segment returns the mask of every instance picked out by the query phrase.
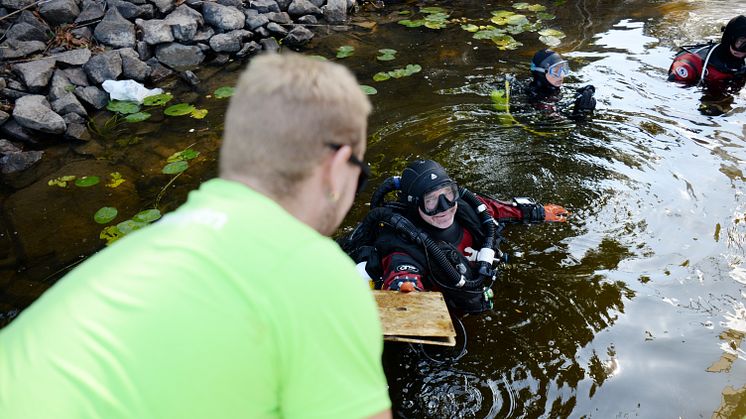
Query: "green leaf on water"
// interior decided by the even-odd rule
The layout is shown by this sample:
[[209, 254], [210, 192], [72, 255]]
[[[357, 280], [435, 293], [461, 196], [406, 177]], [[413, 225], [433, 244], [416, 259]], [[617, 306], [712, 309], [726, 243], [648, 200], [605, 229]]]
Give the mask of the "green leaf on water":
[[99, 238], [106, 241], [106, 246], [110, 245], [114, 242], [120, 238], [124, 236], [117, 228], [116, 226], [108, 226], [103, 229], [100, 234]]
[[466, 31], [469, 32], [474, 33], [478, 31], [479, 29], [480, 28], [476, 25], [472, 24], [464, 24], [466, 25], [461, 25], [461, 28]]
[[171, 163], [179, 161], [185, 161], [193, 159], [199, 156], [201, 153], [190, 148], [177, 152], [168, 157], [167, 163]]
[[75, 185], [79, 187], [88, 187], [93, 186], [99, 183], [101, 179], [97, 176], [84, 176], [74, 181]]
[[556, 16], [550, 13], [542, 12], [540, 12], [536, 14], [537, 19], [544, 21], [548, 20], [552, 20], [556, 18]]
[[116, 227], [121, 233], [125, 235], [148, 225], [148, 223], [135, 221], [131, 219], [130, 220], [126, 220], [116, 225]]
[[523, 44], [515, 40], [512, 36], [508, 35], [503, 35], [491, 38], [491, 39], [497, 46], [501, 50], [514, 50], [523, 45]]
[[410, 15], [412, 12], [409, 10], [402, 10], [397, 13], [400, 15]]
[[501, 29], [489, 29], [487, 30], [481, 30], [475, 33], [473, 36], [474, 39], [491, 39], [495, 37], [500, 36], [505, 34], [505, 30]]
[[62, 176], [48, 181], [48, 186], [57, 186], [63, 188], [67, 187], [67, 183], [72, 181], [76, 179], [76, 175], [68, 175], [66, 176]]
[[186, 170], [189, 166], [187, 161], [181, 160], [170, 163], [163, 167], [162, 173], [169, 175], [174, 175], [182, 172]]
[[507, 18], [507, 17], [515, 14], [515, 12], [511, 11], [503, 10], [499, 10], [497, 11], [492, 11], [491, 13], [493, 17], [502, 18]]
[[422, 13], [429, 14], [442, 13], [446, 13], [446, 10], [440, 7], [423, 7], [418, 10]]
[[190, 117], [197, 119], [202, 119], [208, 114], [208, 110], [206, 109], [195, 109], [190, 113]]
[[377, 94], [377, 89], [374, 88], [374, 87], [367, 85], [360, 85], [361, 90], [367, 95], [373, 95]]
[[116, 208], [112, 207], [102, 207], [95, 213], [93, 218], [96, 223], [102, 224], [106, 224], [113, 220], [117, 216], [118, 212]]
[[524, 15], [519, 14], [515, 14], [515, 15], [508, 16], [506, 19], [508, 25], [517, 26], [526, 25], [530, 23], [526, 16]]
[[234, 95], [235, 94], [235, 90], [233, 87], [229, 86], [224, 86], [215, 90], [213, 94], [215, 98], [220, 99], [228, 98]]
[[537, 12], [544, 11], [547, 9], [546, 6], [539, 4], [533, 4], [529, 6], [526, 8], [530, 11]]
[[173, 96], [169, 93], [164, 93], [156, 95], [150, 96], [143, 99], [143, 104], [146, 106], [159, 106], [164, 105], [173, 99]]
[[520, 34], [530, 29], [531, 25], [521, 25], [517, 26], [507, 26], [506, 29], [507, 33], [514, 35]]
[[397, 51], [393, 49], [379, 49], [378, 51], [380, 55], [375, 58], [380, 61], [390, 61], [396, 59], [395, 55]]
[[137, 112], [128, 115], [124, 118], [126, 122], [133, 123], [141, 122], [146, 120], [150, 118], [152, 114], [145, 112]]
[[392, 77], [386, 72], [378, 72], [380, 73], [376, 73], [373, 77], [373, 80], [377, 82], [389, 80]]
[[447, 24], [445, 22], [435, 21], [426, 20], [424, 26], [430, 29], [436, 29], [434, 30], [441, 29], [447, 27]]
[[180, 116], [190, 114], [196, 109], [194, 106], [188, 103], [178, 103], [180, 104], [173, 105], [169, 107], [164, 110], [164, 114], [171, 116]]
[[404, 70], [407, 74], [407, 76], [420, 72], [423, 68], [418, 64], [408, 64], [404, 69]]
[[555, 37], [561, 39], [565, 37], [566, 35], [561, 31], [554, 29], [549, 28], [541, 30], [537, 33], [542, 36], [548, 36]]
[[309, 55], [308, 57], [312, 59], [315, 59], [319, 61], [327, 61], [329, 60], [325, 57], [320, 55]]
[[539, 39], [541, 42], [550, 47], [555, 47], [561, 44], [561, 39], [553, 36], [540, 36]]
[[337, 48], [336, 57], [341, 59], [346, 58], [353, 55], [355, 48], [352, 46], [348, 45], [344, 45]]
[[426, 22], [424, 19], [412, 20], [407, 19], [399, 21], [398, 22], [399, 24], [412, 28], [423, 26]]
[[528, 3], [524, 2], [520, 2], [519, 3], [515, 3], [512, 7], [516, 9], [521, 10], [527, 9], [531, 6]]
[[107, 105], [107, 109], [110, 111], [126, 115], [138, 112], [140, 109], [139, 103], [128, 101], [110, 100]]
[[150, 223], [161, 218], [161, 212], [157, 209], [149, 209], [140, 212], [131, 219], [136, 222], [146, 223]]

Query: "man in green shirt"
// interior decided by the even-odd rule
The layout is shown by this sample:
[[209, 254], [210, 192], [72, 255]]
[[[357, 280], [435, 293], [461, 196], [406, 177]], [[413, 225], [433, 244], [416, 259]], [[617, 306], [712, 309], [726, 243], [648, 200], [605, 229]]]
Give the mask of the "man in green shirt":
[[183, 206], [153, 225], [124, 238], [79, 266], [0, 332], [0, 416], [4, 418], [323, 418], [390, 417], [387, 388], [381, 365], [382, 337], [374, 300], [349, 259], [329, 238], [349, 209], [359, 184], [368, 174], [363, 160], [369, 103], [346, 68], [297, 55], [275, 55], [256, 57], [241, 77], [227, 113], [219, 164], [220, 178], [204, 183]]

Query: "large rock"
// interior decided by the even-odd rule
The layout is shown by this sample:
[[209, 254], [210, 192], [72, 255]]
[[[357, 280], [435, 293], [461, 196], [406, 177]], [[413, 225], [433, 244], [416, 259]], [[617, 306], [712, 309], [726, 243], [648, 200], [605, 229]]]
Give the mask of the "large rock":
[[146, 61], [146, 62], [152, 70], [150, 75], [150, 79], [153, 83], [157, 83], [169, 77], [174, 74], [174, 71], [163, 65], [159, 62], [157, 58], [153, 57]]
[[299, 47], [304, 45], [308, 43], [314, 36], [313, 32], [302, 26], [297, 26], [291, 30], [287, 36], [283, 39], [283, 44], [293, 47]]
[[306, 15], [298, 18], [297, 17], [297, 21], [299, 24], [308, 25], [314, 25], [318, 24], [318, 19], [313, 15]]
[[246, 27], [252, 31], [269, 23], [269, 19], [265, 15], [257, 14], [250, 14], [252, 15], [247, 14], [246, 21]]
[[123, 18], [130, 20], [140, 17], [147, 18], [152, 18], [153, 14], [153, 5], [137, 5], [129, 1], [121, 0], [107, 0], [109, 8], [115, 7], [119, 12]]
[[74, 91], [75, 85], [71, 83], [68, 77], [63, 71], [58, 69], [53, 74], [48, 95], [50, 101], [55, 101], [67, 94]]
[[293, 21], [289, 14], [285, 12], [271, 12], [264, 15], [270, 20], [268, 21], [274, 22], [280, 24], [293, 24]]
[[106, 13], [104, 19], [95, 27], [94, 36], [98, 41], [115, 48], [132, 47], [135, 45], [135, 29], [134, 24], [123, 18], [116, 8], [110, 8]]
[[256, 42], [252, 41], [246, 43], [236, 54], [237, 57], [241, 58], [255, 54], [262, 50], [261, 45]]
[[10, 153], [0, 157], [0, 173], [7, 175], [10, 174], [21, 172], [31, 167], [39, 161], [40, 161], [43, 155], [43, 151], [29, 151], [27, 152], [22, 152]]
[[287, 35], [288, 33], [287, 29], [286, 29], [280, 25], [274, 22], [270, 22], [266, 27], [272, 34], [277, 36], [281, 38]]
[[265, 38], [260, 40], [260, 43], [264, 51], [270, 53], [275, 53], [279, 51], [280, 50], [280, 46], [276, 39], [274, 38]]
[[28, 144], [33, 145], [38, 145], [38, 142], [35, 137], [33, 131], [27, 129], [18, 124], [14, 119], [11, 119], [6, 122], [0, 126], [0, 133], [7, 138]]
[[83, 3], [82, 12], [78, 16], [75, 21], [76, 24], [84, 24], [99, 20], [104, 16], [105, 12], [105, 3], [100, 0], [85, 0]]
[[91, 53], [90, 49], [86, 48], [80, 48], [52, 55], [50, 58], [55, 60], [58, 63], [62, 63], [67, 65], [76, 66], [80, 66], [86, 64], [91, 57]]
[[116, 80], [122, 73], [122, 60], [120, 54], [115, 51], [108, 51], [92, 57], [84, 67], [83, 67], [89, 79], [96, 84], [100, 84], [107, 80]]
[[275, 12], [280, 12], [281, 10], [279, 6], [275, 0], [254, 0], [250, 2], [250, 7], [256, 10], [260, 13]]
[[76, 20], [77, 16], [81, 13], [77, 3], [73, 0], [53, 0], [48, 2], [44, 2], [40, 5], [39, 10], [40, 15], [46, 20], [46, 22], [54, 26], [72, 23]]
[[293, 0], [289, 6], [287, 10], [290, 15], [297, 17], [301, 16], [314, 14], [319, 15], [321, 14], [321, 10], [311, 2], [307, 0]]
[[215, 30], [210, 26], [206, 26], [199, 30], [195, 36], [194, 35], [193, 41], [198, 43], [207, 42], [215, 35]]
[[66, 124], [61, 116], [52, 111], [49, 103], [43, 95], [29, 95], [18, 99], [15, 104], [13, 115], [14, 120], [24, 127], [43, 132], [55, 134], [61, 134], [65, 132], [66, 128]]
[[221, 5], [220, 3], [204, 3], [202, 11], [205, 21], [209, 24], [224, 31], [240, 29], [244, 27], [246, 17], [241, 11], [234, 7]]
[[276, 0], [277, 3], [281, 10], [282, 11], [288, 11], [289, 7], [292, 2], [292, 0]]
[[151, 1], [162, 14], [165, 14], [171, 12], [175, 7], [175, 0], [151, 0]]
[[49, 40], [49, 36], [43, 31], [31, 24], [24, 22], [20, 22], [15, 24], [7, 31], [6, 36], [8, 40], [27, 41], [35, 41], [46, 42]]
[[76, 140], [81, 141], [90, 141], [91, 139], [90, 133], [85, 125], [80, 123], [72, 123], [67, 125], [67, 129], [64, 136], [67, 138]]
[[51, 103], [52, 108], [57, 114], [62, 115], [66, 114], [71, 113], [77, 114], [83, 116], [87, 116], [87, 112], [83, 106], [72, 92], [70, 92], [55, 101]]
[[86, 87], [76, 87], [74, 90], [74, 94], [81, 100], [85, 103], [97, 109], [102, 109], [108, 104], [109, 100], [109, 95], [104, 91], [94, 86], [88, 86]]
[[324, 17], [329, 23], [334, 24], [344, 23], [347, 18], [347, 4], [346, 0], [328, 0], [326, 5], [321, 8]]
[[1, 110], [0, 111], [0, 125], [1, 125], [7, 121], [9, 119], [10, 115], [7, 113]]
[[44, 59], [42, 60], [32, 61], [13, 65], [12, 69], [23, 81], [30, 92], [37, 93], [41, 92], [45, 90], [54, 72], [55, 66], [55, 60]]
[[3, 7], [14, 10], [18, 10], [30, 5], [34, 4], [37, 0], [1, 0], [0, 3]]
[[0, 45], [0, 61], [24, 57], [42, 51], [46, 49], [46, 45], [44, 42], [36, 41], [21, 41], [10, 39], [8, 39], [1, 44]]
[[17, 153], [22, 151], [22, 149], [13, 143], [9, 141], [4, 139], [0, 139], [0, 155], [3, 155], [13, 153]]
[[156, 47], [155, 57], [162, 63], [167, 66], [176, 70], [184, 70], [199, 65], [205, 58], [204, 54], [198, 46], [192, 45], [185, 45], [177, 43], [171, 43], [169, 44], [163, 44]]
[[122, 74], [125, 79], [130, 79], [142, 82], [146, 80], [150, 75], [152, 71], [150, 67], [144, 62], [139, 59], [139, 54], [133, 49], [121, 49], [119, 51], [122, 62]]
[[326, 0], [309, 0], [311, 3], [320, 8], [326, 3]]
[[241, 49], [245, 31], [233, 31], [225, 34], [218, 34], [212, 37], [209, 42], [211, 48], [216, 52], [237, 52]]
[[90, 86], [87, 76], [83, 68], [79, 67], [71, 67], [62, 71], [69, 81], [71, 83], [76, 86]]
[[35, 27], [41, 31], [48, 34], [51, 37], [53, 34], [51, 29], [47, 23], [38, 17], [30, 10], [24, 10], [20, 15], [16, 21], [16, 23], [27, 23]]
[[139, 19], [135, 21], [137, 25], [141, 30], [143, 35], [142, 39], [149, 45], [157, 45], [157, 44], [173, 42], [174, 38], [171, 27], [165, 20], [160, 20], [156, 19], [150, 20], [145, 20]]
[[171, 28], [174, 38], [177, 40], [185, 42], [190, 42], [197, 33], [200, 27], [204, 24], [204, 20], [201, 14], [193, 9], [186, 5], [182, 4], [167, 16], [164, 20]]

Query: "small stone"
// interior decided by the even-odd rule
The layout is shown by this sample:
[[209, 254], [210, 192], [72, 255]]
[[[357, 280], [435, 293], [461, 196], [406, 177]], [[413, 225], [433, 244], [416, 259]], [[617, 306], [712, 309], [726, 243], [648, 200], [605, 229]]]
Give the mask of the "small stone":
[[297, 17], [305, 15], [321, 14], [321, 10], [311, 2], [307, 0], [293, 0], [288, 9], [287, 10], [289, 15]]
[[347, 5], [346, 0], [328, 0], [326, 5], [321, 8], [323, 14], [326, 21], [332, 24], [337, 24], [346, 22], [347, 16]]
[[157, 83], [171, 76], [175, 72], [168, 68], [163, 65], [154, 57], [153, 57], [145, 62], [150, 66], [151, 70], [150, 79], [153, 83]]
[[230, 33], [225, 34], [218, 34], [212, 37], [209, 42], [211, 48], [216, 52], [226, 52], [230, 53], [239, 51], [241, 48], [241, 37], [233, 35]]
[[304, 45], [308, 43], [314, 36], [313, 32], [302, 26], [297, 26], [292, 29], [288, 35], [284, 38], [283, 43], [286, 45], [293, 47], [299, 47]]
[[276, 12], [281, 12], [280, 8], [276, 1], [272, 0], [254, 0], [250, 2], [250, 8], [257, 10], [259, 13]]
[[65, 114], [72, 113], [78, 114], [82, 116], [87, 114], [86, 110], [73, 93], [68, 93], [62, 97], [52, 103], [52, 108], [57, 114], [61, 115]]
[[10, 115], [7, 113], [1, 110], [0, 111], [0, 125], [1, 125], [7, 121], [9, 119]]
[[234, 7], [226, 6], [216, 3], [205, 3], [202, 10], [205, 21], [209, 24], [224, 31], [228, 31], [243, 28], [245, 23], [245, 16], [241, 11]]
[[81, 12], [75, 0], [53, 0], [48, 2], [43, 2], [39, 7], [39, 14], [50, 24], [54, 26], [59, 26], [65, 24], [73, 23]]
[[209, 64], [215, 66], [222, 66], [229, 62], [230, 58], [230, 54], [216, 54], [214, 58]]
[[2, 88], [4, 89], [0, 89], [0, 96], [12, 100], [10, 101], [14, 101], [20, 98], [31, 94], [31, 93], [24, 91], [14, 89], [6, 88]]
[[267, 27], [259, 27], [254, 30], [254, 32], [259, 38], [263, 38], [270, 37], [271, 35], [271, 33], [265, 28]]
[[142, 38], [144, 42], [150, 45], [157, 45], [157, 44], [173, 42], [174, 38], [171, 27], [165, 20], [157, 20], [159, 19], [149, 20], [138, 19], [135, 21], [137, 26], [142, 31]]
[[64, 121], [69, 125], [74, 123], [79, 124], [85, 124], [86, 120], [83, 115], [82, 115], [75, 113], [70, 113], [62, 115]]
[[46, 42], [49, 40], [49, 36], [38, 28], [37, 27], [25, 22], [18, 22], [11, 27], [5, 34], [8, 40], [9, 39], [20, 41], [35, 41]]
[[162, 14], [165, 14], [171, 12], [175, 7], [175, 0], [150, 0], [158, 9]]
[[265, 25], [269, 23], [269, 19], [264, 15], [256, 15], [252, 16], [247, 16], [246, 21], [246, 25], [250, 30], [254, 30]]
[[191, 42], [194, 37], [197, 33], [200, 27], [204, 24], [204, 20], [201, 14], [183, 3], [167, 16], [164, 20], [171, 28], [175, 40], [186, 42]]
[[69, 124], [65, 133], [65, 137], [73, 139], [80, 141], [86, 141], [86, 142], [91, 140], [91, 136], [87, 128], [84, 124], [74, 123]]
[[54, 72], [55, 66], [55, 61], [46, 59], [12, 65], [12, 69], [23, 81], [30, 92], [37, 93], [45, 90]]
[[269, 21], [281, 24], [291, 24], [294, 22], [293, 21], [289, 14], [285, 12], [274, 13], [270, 12], [272, 13], [266, 13], [265, 15], [269, 20]]
[[71, 83], [64, 70], [56, 69], [52, 77], [48, 96], [50, 101], [55, 101], [63, 96], [68, 93], [74, 91], [75, 85]]
[[12, 140], [17, 140], [17, 141], [32, 145], [38, 145], [38, 142], [35, 137], [33, 132], [25, 128], [20, 125], [13, 119], [8, 119], [4, 124], [0, 125], [0, 134], [4, 135]]
[[83, 5], [83, 11], [79, 14], [75, 20], [76, 25], [80, 25], [90, 23], [96, 21], [100, 19], [104, 16], [105, 12], [105, 3], [102, 1], [85, 1]]
[[297, 19], [297, 22], [301, 24], [308, 25], [314, 25], [318, 24], [318, 20], [315, 16], [311, 15], [305, 15]]
[[91, 58], [83, 67], [90, 80], [96, 84], [100, 84], [107, 80], [116, 80], [122, 73], [122, 60], [119, 54], [115, 51], [108, 51]]
[[91, 57], [91, 51], [86, 48], [78, 48], [50, 56], [53, 59], [59, 63], [61, 63], [73, 66], [80, 66], [86, 64]]
[[181, 73], [180, 72], [180, 77], [185, 81], [191, 86], [197, 86], [200, 82], [199, 78], [192, 72], [192, 71], [188, 70]]
[[94, 31], [94, 36], [98, 41], [115, 48], [132, 47], [135, 45], [135, 28], [133, 24], [121, 16], [116, 7], [112, 7], [106, 13], [105, 17], [96, 27]]
[[13, 111], [13, 117], [16, 122], [27, 128], [47, 133], [58, 134], [64, 133], [66, 129], [66, 125], [61, 116], [53, 112], [45, 97], [41, 95], [29, 95], [21, 98], [17, 99]]
[[[86, 86], [90, 85], [86, 74], [82, 67], [72, 67], [67, 69], [61, 70], [70, 82], [74, 85], [79, 86]], [[72, 91], [72, 89], [69, 90]]]
[[185, 45], [177, 43], [161, 44], [156, 47], [155, 56], [161, 63], [173, 69], [180, 70], [184, 70], [199, 65], [205, 59], [204, 54], [198, 46], [192, 45]]
[[93, 35], [93, 33], [90, 28], [86, 26], [87, 27], [81, 27], [71, 30], [70, 32], [76, 39], [83, 40], [88, 40], [92, 39]]
[[236, 53], [237, 57], [241, 58], [255, 54], [262, 50], [261, 44], [251, 41], [246, 43], [240, 51]]
[[22, 151], [22, 149], [13, 143], [9, 141], [4, 139], [0, 139], [0, 155], [3, 155], [13, 153], [17, 153]]
[[128, 48], [119, 50], [122, 61], [122, 74], [125, 79], [130, 79], [143, 82], [149, 77], [152, 70], [146, 63], [140, 60], [137, 52], [132, 49]]
[[11, 174], [21, 172], [31, 167], [39, 161], [40, 161], [44, 153], [43, 151], [29, 151], [27, 152], [20, 152], [7, 154], [0, 158], [0, 172], [3, 174]]
[[86, 87], [76, 87], [74, 91], [75, 94], [79, 99], [88, 104], [96, 109], [102, 109], [108, 104], [109, 100], [109, 94], [94, 86], [88, 86]]
[[281, 37], [287, 36], [288, 32], [285, 28], [274, 22], [270, 22], [267, 26], [266, 28], [272, 33]]
[[262, 49], [267, 52], [270, 53], [275, 53], [279, 51], [280, 50], [280, 46], [276, 39], [272, 38], [265, 38], [259, 41], [262, 46]]
[[43, 51], [46, 47], [46, 43], [39, 41], [19, 41], [11, 39], [8, 39], [0, 44], [0, 61], [24, 57]]

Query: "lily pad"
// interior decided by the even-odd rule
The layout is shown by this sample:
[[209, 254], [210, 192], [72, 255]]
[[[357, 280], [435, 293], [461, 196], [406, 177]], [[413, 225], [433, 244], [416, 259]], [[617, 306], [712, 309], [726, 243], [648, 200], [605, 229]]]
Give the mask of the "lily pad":
[[109, 174], [111, 178], [110, 182], [105, 185], [106, 187], [115, 188], [117, 187], [126, 181], [119, 172], [113, 172]]
[[107, 246], [111, 244], [120, 238], [124, 236], [117, 228], [116, 226], [108, 226], [103, 229], [100, 234], [100, 239], [105, 240]]
[[128, 115], [124, 118], [126, 122], [133, 123], [141, 122], [146, 120], [150, 118], [152, 114], [145, 112], [137, 112]]
[[232, 87], [228, 86], [224, 86], [215, 90], [213, 94], [215, 98], [220, 99], [228, 98], [234, 95], [236, 90]]
[[353, 55], [355, 48], [352, 46], [348, 45], [344, 45], [337, 48], [336, 57], [341, 59], [346, 58], [352, 55]]
[[423, 7], [418, 10], [422, 13], [429, 14], [442, 13], [446, 13], [446, 10], [440, 7]]
[[361, 90], [367, 95], [373, 95], [377, 94], [377, 89], [374, 88], [374, 87], [367, 85], [360, 85]]
[[102, 224], [106, 224], [113, 220], [117, 216], [118, 212], [116, 208], [112, 207], [102, 207], [95, 213], [93, 218], [96, 223]]
[[515, 35], [520, 34], [529, 30], [531, 25], [521, 25], [519, 26], [507, 26], [506, 28], [506, 32], [512, 35]]
[[83, 176], [75, 181], [75, 185], [79, 187], [88, 187], [93, 186], [99, 183], [101, 179], [97, 176]]
[[432, 21], [426, 20], [424, 26], [430, 29], [442, 29], [448, 26], [445, 22], [436, 21]]
[[554, 29], [548, 28], [542, 30], [538, 32], [540, 36], [555, 37], [561, 39], [565, 37], [566, 35], [561, 31]]
[[539, 39], [541, 42], [550, 47], [555, 47], [561, 44], [561, 39], [553, 36], [540, 36]]
[[190, 117], [197, 119], [202, 119], [208, 114], [208, 110], [206, 109], [195, 109], [190, 113]]
[[126, 101], [112, 100], [107, 105], [107, 109], [110, 111], [122, 114], [130, 114], [138, 112], [141, 109], [138, 103], [130, 101]]
[[530, 11], [537, 12], [544, 11], [547, 9], [546, 6], [539, 4], [533, 4], [529, 6], [526, 8]]
[[466, 25], [461, 25], [461, 28], [466, 31], [469, 32], [474, 33], [478, 31], [479, 29], [480, 28], [476, 25], [472, 24], [464, 24]]
[[161, 218], [162, 214], [158, 209], [149, 209], [140, 212], [133, 217], [132, 220], [137, 222], [146, 223], [150, 223]]
[[520, 10], [528, 9], [530, 6], [528, 3], [524, 2], [520, 2], [512, 5], [513, 8]]
[[423, 69], [422, 68], [419, 64], [408, 64], [404, 69], [408, 76], [419, 72]]
[[179, 161], [185, 161], [193, 159], [199, 156], [201, 153], [190, 148], [177, 152], [168, 157], [167, 162], [171, 163]]
[[490, 29], [486, 30], [481, 30], [475, 33], [473, 36], [474, 39], [491, 39], [495, 37], [505, 35], [506, 31], [502, 29]]
[[130, 219], [131, 220], [126, 220], [116, 225], [116, 227], [121, 233], [125, 235], [142, 228], [148, 225], [148, 223], [135, 221]]
[[399, 24], [412, 28], [423, 26], [426, 22], [424, 19], [413, 20], [406, 19], [398, 21]]
[[196, 109], [194, 106], [188, 103], [178, 103], [180, 104], [173, 105], [169, 107], [164, 110], [164, 114], [171, 116], [180, 116], [190, 114]]
[[150, 96], [143, 99], [143, 104], [146, 106], [159, 106], [164, 105], [173, 99], [173, 96], [169, 93], [164, 93], [156, 95]]
[[76, 176], [72, 175], [68, 175], [66, 176], [62, 176], [48, 181], [48, 186], [56, 186], [64, 188], [67, 186], [67, 183], [72, 181], [76, 179]]
[[375, 58], [380, 61], [390, 61], [396, 59], [395, 55], [397, 51], [393, 49], [379, 49], [378, 51], [380, 55]]
[[400, 15], [410, 15], [412, 12], [409, 10], [402, 10], [397, 13]]
[[508, 35], [503, 35], [491, 38], [491, 39], [497, 46], [501, 50], [514, 50], [523, 45], [523, 44], [515, 40], [512, 36]]
[[536, 16], [538, 20], [544, 21], [548, 20], [552, 20], [556, 18], [556, 16], [550, 13], [544, 12], [538, 12]]
[[307, 57], [314, 59], [315, 59], [319, 61], [327, 61], [329, 60], [325, 57], [320, 55], [315, 54], [317, 55], [310, 55]]
[[186, 170], [189, 166], [187, 161], [180, 160], [170, 163], [163, 167], [162, 173], [169, 175], [174, 175], [182, 172]]
[[515, 12], [511, 11], [503, 10], [499, 10], [497, 11], [492, 11], [491, 13], [493, 17], [501, 18], [505, 18], [507, 17], [515, 14]]
[[392, 77], [386, 72], [378, 72], [380, 73], [376, 73], [373, 77], [373, 80], [377, 82], [389, 80]]

